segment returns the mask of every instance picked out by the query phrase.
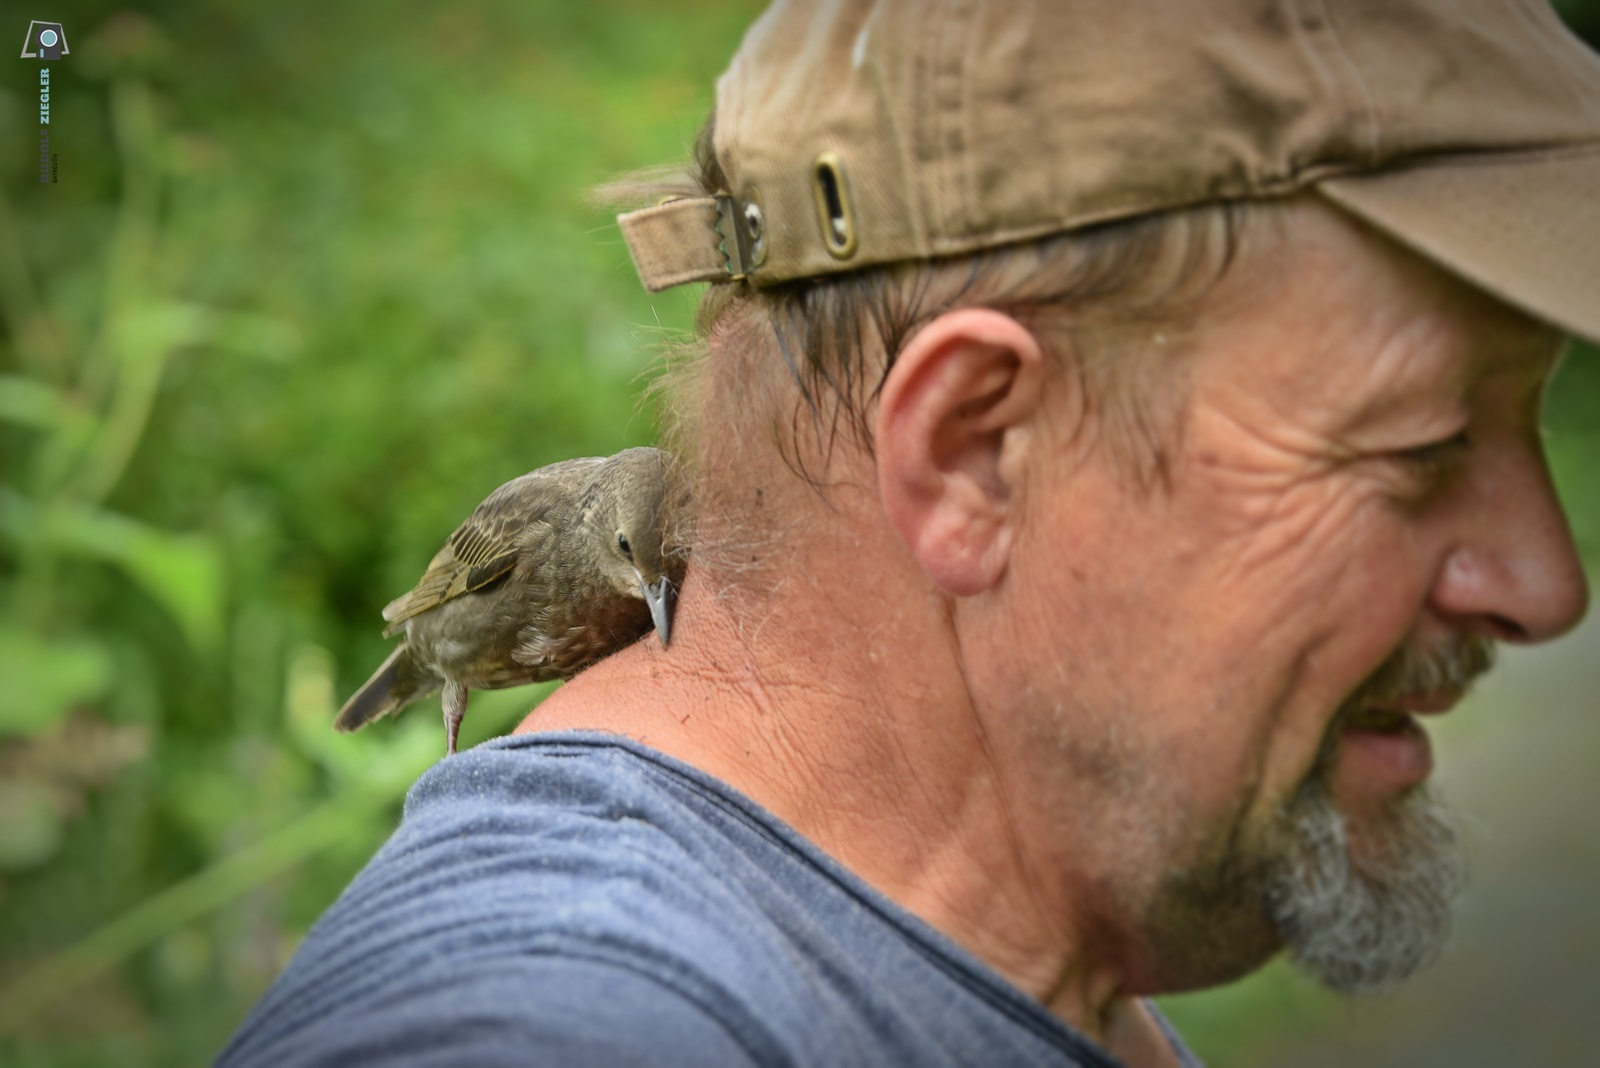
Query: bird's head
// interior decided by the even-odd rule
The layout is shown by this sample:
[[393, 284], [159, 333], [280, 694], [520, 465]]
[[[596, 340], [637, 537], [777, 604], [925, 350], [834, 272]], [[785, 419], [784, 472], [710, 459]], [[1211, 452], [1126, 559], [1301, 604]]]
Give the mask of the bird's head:
[[669, 641], [676, 589], [684, 573], [684, 552], [672, 544], [668, 532], [675, 520], [673, 504], [678, 491], [677, 464], [671, 455], [653, 448], [633, 448], [606, 459], [597, 471], [593, 485], [599, 497], [594, 514], [596, 534], [604, 540], [602, 567], [618, 590], [646, 601], [663, 646]]

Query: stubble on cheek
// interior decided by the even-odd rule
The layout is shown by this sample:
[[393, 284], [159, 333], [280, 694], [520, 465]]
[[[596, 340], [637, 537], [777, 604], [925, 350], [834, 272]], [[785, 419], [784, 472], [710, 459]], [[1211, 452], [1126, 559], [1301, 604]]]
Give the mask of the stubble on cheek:
[[1390, 656], [1414, 625], [1425, 583], [1422, 571], [1407, 564], [1411, 550], [1392, 505], [1370, 481], [1334, 465], [1277, 486], [1277, 496], [1236, 503], [1233, 533], [1196, 566], [1215, 569], [1208, 582], [1218, 603], [1212, 685], [1229, 690], [1243, 749], [1233, 772], [1238, 789], [1255, 791], [1253, 814], [1264, 818], [1273, 797], [1281, 798], [1310, 772], [1317, 747], [1331, 736], [1330, 714], [1356, 681]]

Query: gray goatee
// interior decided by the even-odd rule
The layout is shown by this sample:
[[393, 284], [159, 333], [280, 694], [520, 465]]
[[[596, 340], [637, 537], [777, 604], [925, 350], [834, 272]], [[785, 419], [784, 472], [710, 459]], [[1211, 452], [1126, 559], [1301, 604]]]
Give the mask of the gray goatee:
[[1354, 826], [1333, 801], [1329, 788], [1345, 721], [1368, 708], [1409, 695], [1459, 692], [1492, 664], [1492, 643], [1479, 639], [1457, 639], [1427, 651], [1403, 650], [1391, 657], [1342, 707], [1332, 721], [1312, 769], [1297, 789], [1267, 819], [1234, 822], [1222, 831], [1206, 861], [1169, 874], [1153, 905], [1161, 948], [1190, 988], [1235, 979], [1265, 962], [1275, 951], [1284, 950], [1296, 966], [1322, 984], [1342, 994], [1376, 992], [1394, 986], [1435, 959], [1448, 939], [1452, 905], [1466, 879], [1455, 826], [1444, 806], [1426, 789], [1414, 790]]
[[1465, 883], [1465, 870], [1453, 822], [1444, 806], [1424, 789], [1407, 796], [1384, 818], [1382, 827], [1363, 827], [1363, 845], [1375, 856], [1358, 860], [1352, 855], [1345, 820], [1318, 781], [1304, 787], [1286, 814], [1290, 828], [1287, 848], [1271, 867], [1266, 895], [1270, 916], [1297, 967], [1333, 991], [1350, 994], [1379, 992], [1393, 987], [1433, 961], [1448, 940], [1453, 903]]
[[1427, 788], [1414, 790], [1360, 832], [1361, 856], [1353, 852], [1347, 818], [1335, 807], [1327, 786], [1343, 721], [1369, 705], [1410, 695], [1463, 690], [1492, 665], [1493, 644], [1481, 638], [1460, 638], [1424, 653], [1403, 651], [1390, 658], [1336, 715], [1315, 769], [1280, 813], [1279, 852], [1264, 866], [1264, 896], [1270, 917], [1296, 966], [1327, 987], [1343, 994], [1370, 993], [1389, 989], [1434, 961], [1448, 940], [1453, 905], [1467, 879], [1454, 821], [1445, 807]]

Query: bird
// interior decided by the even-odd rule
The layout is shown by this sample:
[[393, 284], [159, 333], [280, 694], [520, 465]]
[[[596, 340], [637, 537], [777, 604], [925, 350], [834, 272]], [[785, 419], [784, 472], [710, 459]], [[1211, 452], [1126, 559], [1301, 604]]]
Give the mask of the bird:
[[569, 677], [655, 630], [663, 647], [669, 643], [676, 592], [683, 579], [688, 549], [675, 543], [670, 531], [687, 500], [675, 457], [659, 449], [640, 446], [606, 457], [586, 457], [552, 463], [499, 486], [450, 536], [412, 590], [384, 607], [385, 636], [405, 635], [399, 645], [335, 716], [334, 728], [346, 733], [439, 691], [447, 734], [447, 756], [454, 755], [470, 689], [496, 689]]

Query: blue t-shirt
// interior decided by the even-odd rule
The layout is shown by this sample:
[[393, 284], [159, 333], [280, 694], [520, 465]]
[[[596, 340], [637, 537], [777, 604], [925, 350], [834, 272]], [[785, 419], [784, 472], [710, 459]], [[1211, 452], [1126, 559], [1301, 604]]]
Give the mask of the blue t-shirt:
[[[321, 920], [220, 1057], [225, 1066], [384, 1065], [778, 1066], [1113, 1065], [1117, 1062], [953, 942], [882, 895], [766, 811], [716, 779], [625, 738], [591, 733], [562, 733], [499, 739], [439, 763], [412, 787], [400, 828]], [[1184, 1064], [1198, 1063], [1173, 1038]]]

